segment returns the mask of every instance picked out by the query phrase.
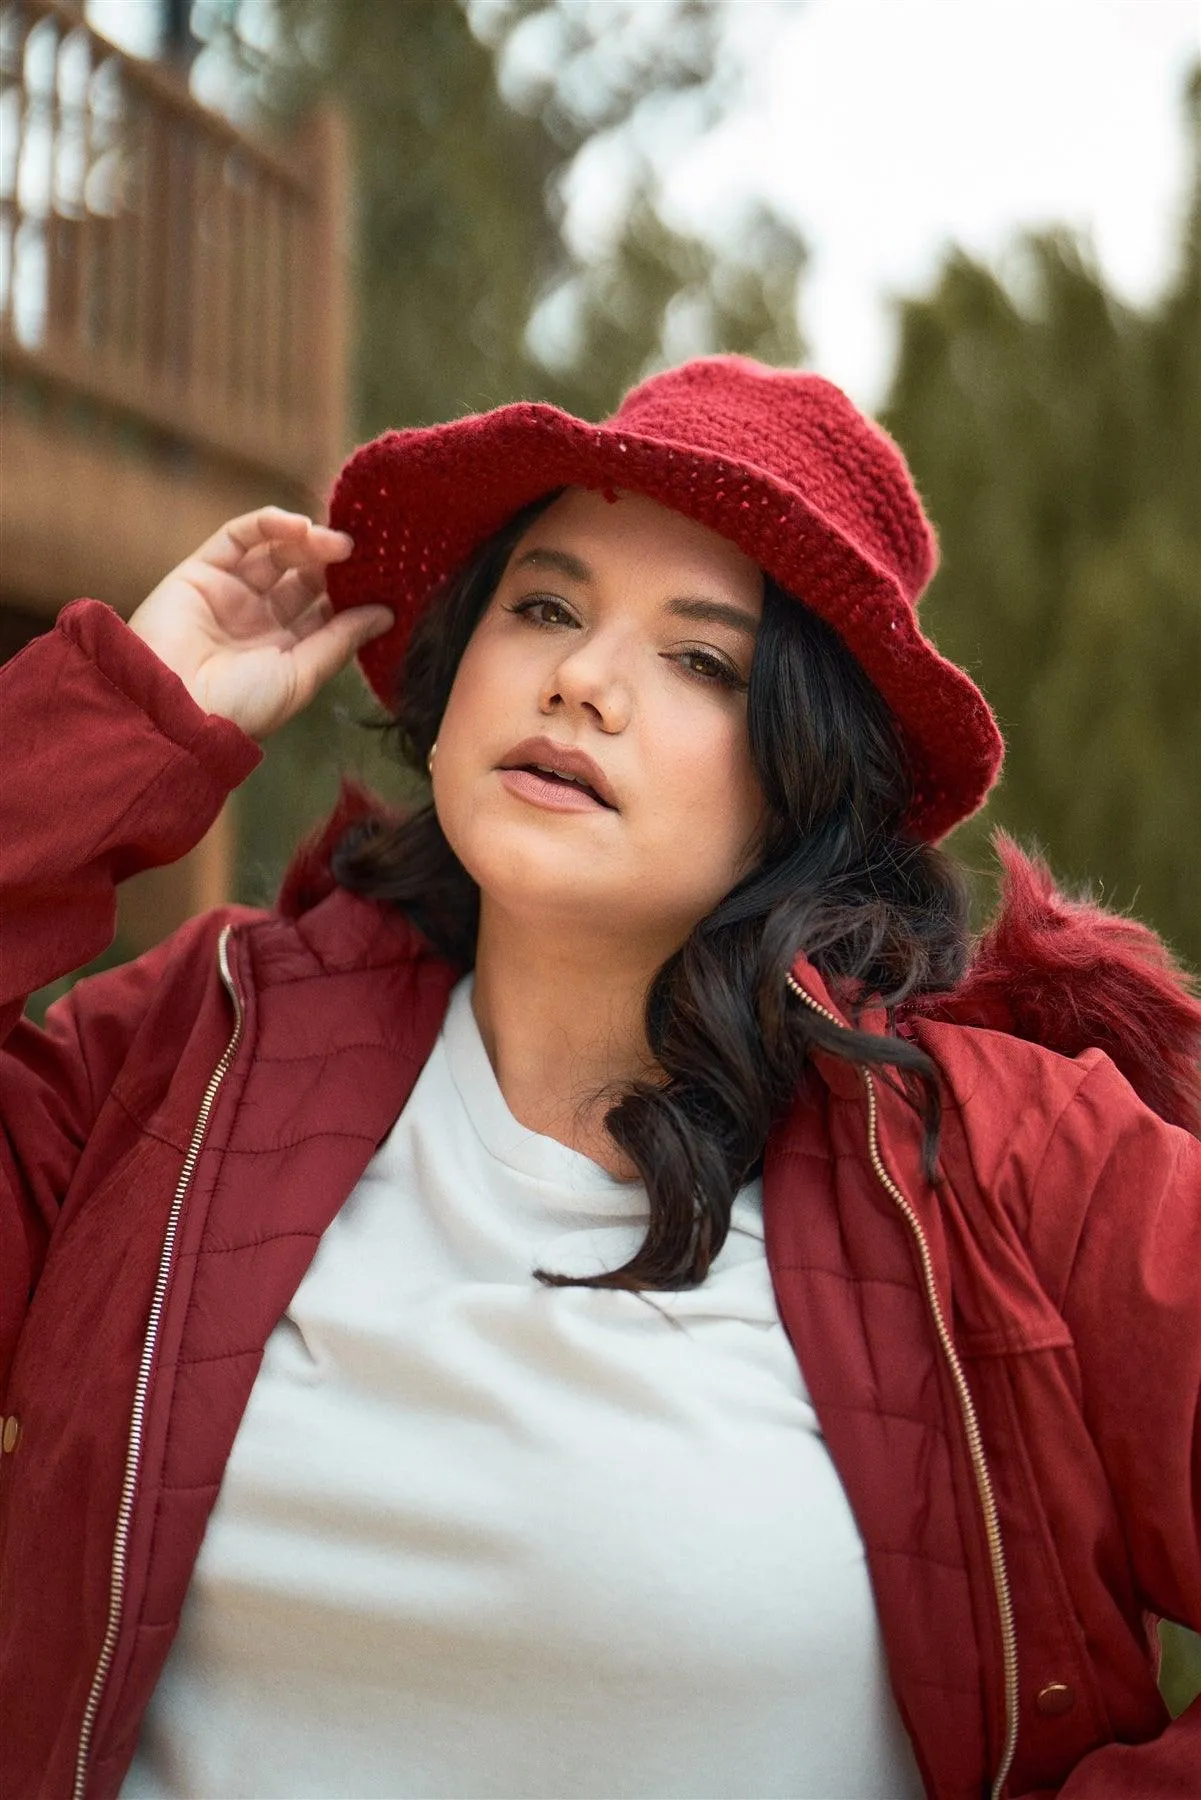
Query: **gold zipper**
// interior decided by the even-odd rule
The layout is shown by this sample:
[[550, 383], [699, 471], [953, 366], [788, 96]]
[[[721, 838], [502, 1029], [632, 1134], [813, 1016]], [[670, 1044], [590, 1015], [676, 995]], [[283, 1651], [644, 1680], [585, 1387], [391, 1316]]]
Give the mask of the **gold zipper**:
[[184, 1200], [198, 1159], [218, 1089], [230, 1067], [241, 1036], [244, 1014], [228, 961], [228, 943], [232, 927], [225, 926], [219, 937], [218, 958], [222, 981], [233, 1002], [235, 1017], [233, 1032], [220, 1059], [209, 1079], [172, 1201], [142, 1351], [131, 1416], [125, 1471], [120, 1497], [112, 1555], [109, 1608], [104, 1638], [83, 1714], [72, 1794], [73, 1800], [83, 1800], [93, 1728], [114, 1655], [122, 1618], [129, 1534], [140, 1467], [146, 1403], [163, 1310]]
[[[953, 1381], [972, 1466], [988, 1544], [991, 1571], [998, 1608], [1003, 1657], [1006, 1718], [1006, 1732], [1001, 1761], [991, 1787], [991, 1800], [999, 1800], [1015, 1756], [1018, 1725], [1018, 1675], [1016, 1635], [1012, 1599], [994, 1492], [975, 1406], [938, 1294], [928, 1242], [920, 1219], [884, 1164], [878, 1138], [878, 1108], [874, 1080], [868, 1068], [858, 1065], [867, 1093], [869, 1153], [873, 1171], [909, 1226], [918, 1248], [924, 1288], [938, 1340]], [[811, 1010], [839, 1028], [846, 1029], [836, 1015], [813, 999], [789, 972], [784, 978], [791, 991]]]

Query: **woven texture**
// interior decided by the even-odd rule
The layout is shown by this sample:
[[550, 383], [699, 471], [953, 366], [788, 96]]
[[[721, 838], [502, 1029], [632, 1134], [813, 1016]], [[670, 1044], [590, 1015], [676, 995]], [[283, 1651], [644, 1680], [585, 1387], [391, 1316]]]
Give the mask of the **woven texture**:
[[364, 648], [360, 666], [374, 691], [389, 708], [413, 623], [441, 584], [481, 542], [528, 502], [562, 486], [636, 491], [721, 533], [833, 627], [886, 699], [899, 725], [914, 771], [914, 801], [906, 824], [914, 837], [936, 840], [980, 807], [1000, 768], [1004, 748], [994, 716], [969, 676], [941, 656], [919, 630], [915, 606], [938, 561], [934, 537], [899, 449], [836, 386], [813, 374], [774, 370], [740, 357], [715, 357], [684, 364], [633, 389], [611, 420], [593, 425], [544, 404], [520, 403], [432, 428], [387, 433], [355, 452], [341, 471], [331, 499], [330, 521], [356, 539], [352, 558], [330, 569], [329, 592], [336, 608], [381, 601], [395, 611], [396, 626]]

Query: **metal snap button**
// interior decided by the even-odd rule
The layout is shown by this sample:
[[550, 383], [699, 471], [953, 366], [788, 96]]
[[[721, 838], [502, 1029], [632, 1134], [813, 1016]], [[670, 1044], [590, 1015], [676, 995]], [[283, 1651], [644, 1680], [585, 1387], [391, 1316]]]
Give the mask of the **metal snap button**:
[[1058, 1716], [1070, 1711], [1075, 1705], [1076, 1698], [1074, 1690], [1069, 1684], [1053, 1682], [1044, 1686], [1037, 1694], [1035, 1704], [1040, 1713], [1050, 1716]]

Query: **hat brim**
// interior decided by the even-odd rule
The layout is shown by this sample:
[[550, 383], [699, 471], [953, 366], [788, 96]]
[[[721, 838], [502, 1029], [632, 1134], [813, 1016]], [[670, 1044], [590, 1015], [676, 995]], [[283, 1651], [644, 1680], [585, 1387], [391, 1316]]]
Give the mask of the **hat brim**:
[[358, 660], [370, 687], [390, 711], [412, 625], [447, 578], [519, 509], [554, 489], [567, 486], [636, 491], [726, 536], [832, 627], [884, 697], [899, 727], [912, 766], [914, 798], [905, 827], [916, 838], [933, 842], [979, 808], [999, 773], [1003, 742], [987, 701], [966, 673], [941, 655], [924, 635], [896, 579], [873, 561], [797, 490], [756, 466], [612, 425], [592, 425], [545, 404], [520, 403], [444, 425], [385, 434], [354, 453], [341, 471], [331, 497], [330, 521], [356, 540], [352, 557], [329, 570], [329, 593], [335, 609], [382, 602], [397, 616], [393, 629], [365, 646]]

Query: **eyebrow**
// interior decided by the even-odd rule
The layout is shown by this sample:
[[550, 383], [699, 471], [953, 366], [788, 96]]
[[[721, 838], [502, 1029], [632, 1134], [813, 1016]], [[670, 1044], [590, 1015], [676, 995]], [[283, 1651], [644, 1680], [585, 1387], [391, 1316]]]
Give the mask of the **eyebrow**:
[[[724, 625], [753, 640], [757, 634], [759, 622], [753, 615], [741, 608], [728, 603], [700, 596], [682, 596], [669, 601], [667, 610], [672, 616], [698, 623]], [[593, 583], [596, 577], [588, 564], [569, 552], [548, 547], [535, 546], [524, 552], [516, 561], [513, 568], [538, 567], [553, 569], [580, 583]]]
[[535, 546], [524, 552], [513, 564], [514, 569], [529, 566], [552, 568], [578, 582], [593, 582], [593, 572], [586, 563], [568, 552], [546, 547]]
[[752, 639], [756, 638], [759, 622], [750, 614], [742, 609], [726, 603], [701, 597], [680, 597], [669, 602], [668, 611], [674, 616], [700, 623], [724, 624]]

